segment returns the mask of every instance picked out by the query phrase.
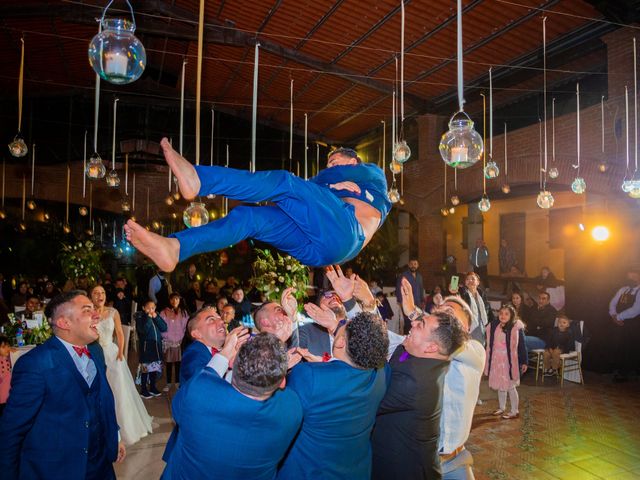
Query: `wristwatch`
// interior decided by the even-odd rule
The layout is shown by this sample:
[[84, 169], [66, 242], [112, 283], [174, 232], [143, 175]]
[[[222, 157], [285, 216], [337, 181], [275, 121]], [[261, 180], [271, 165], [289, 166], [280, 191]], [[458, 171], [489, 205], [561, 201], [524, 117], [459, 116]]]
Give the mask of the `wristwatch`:
[[416, 306], [413, 312], [412, 312], [408, 315], [408, 319], [411, 321], [417, 320], [420, 316], [422, 316], [424, 312], [419, 308], [417, 307]]

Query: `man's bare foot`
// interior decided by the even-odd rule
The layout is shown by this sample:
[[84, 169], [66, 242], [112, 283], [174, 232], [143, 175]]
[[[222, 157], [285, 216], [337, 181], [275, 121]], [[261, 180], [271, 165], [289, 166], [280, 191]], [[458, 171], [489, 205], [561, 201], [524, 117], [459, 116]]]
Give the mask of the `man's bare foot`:
[[180, 192], [186, 200], [190, 200], [198, 195], [201, 185], [200, 180], [193, 165], [173, 149], [166, 136], [160, 143], [166, 160], [178, 182]]
[[128, 220], [124, 227], [127, 240], [133, 244], [135, 248], [151, 259], [163, 272], [170, 272], [174, 270], [178, 262], [180, 245], [178, 240], [174, 238], [167, 238], [146, 230], [146, 229], [132, 220]]

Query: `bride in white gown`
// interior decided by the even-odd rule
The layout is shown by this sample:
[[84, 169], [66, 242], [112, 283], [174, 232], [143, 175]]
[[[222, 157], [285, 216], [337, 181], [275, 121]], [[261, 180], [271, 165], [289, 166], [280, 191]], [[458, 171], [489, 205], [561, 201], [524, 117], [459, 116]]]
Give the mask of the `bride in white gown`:
[[[91, 291], [91, 300], [102, 318], [97, 327], [99, 334], [99, 342], [103, 349], [107, 368], [107, 378], [115, 398], [116, 415], [122, 440], [127, 445], [131, 445], [152, 432], [152, 418], [148, 414], [135, 386], [133, 378], [124, 356], [124, 339], [119, 314], [114, 308], [105, 307], [106, 295], [103, 286], [96, 286]], [[117, 337], [117, 345], [113, 340], [114, 329]]]

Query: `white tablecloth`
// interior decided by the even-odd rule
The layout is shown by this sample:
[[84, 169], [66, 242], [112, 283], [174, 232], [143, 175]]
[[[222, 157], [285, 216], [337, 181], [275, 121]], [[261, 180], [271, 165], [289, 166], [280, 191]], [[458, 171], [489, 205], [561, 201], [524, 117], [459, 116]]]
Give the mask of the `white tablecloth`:
[[11, 350], [10, 354], [11, 366], [15, 366], [17, 360], [24, 354], [37, 346], [35, 345], [27, 345], [22, 347], [18, 347], [16, 351]]

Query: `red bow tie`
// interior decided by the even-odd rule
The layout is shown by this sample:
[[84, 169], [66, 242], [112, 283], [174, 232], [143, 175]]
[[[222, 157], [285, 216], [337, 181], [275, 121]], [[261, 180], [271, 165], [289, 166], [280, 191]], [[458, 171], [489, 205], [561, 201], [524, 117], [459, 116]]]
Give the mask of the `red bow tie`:
[[73, 346], [73, 348], [80, 358], [84, 354], [86, 354], [88, 358], [91, 358], [91, 355], [87, 347], [85, 346], [81, 347], [77, 346]]
[[213, 357], [217, 352], [218, 354], [219, 350], [215, 347], [211, 347], [211, 352]]

